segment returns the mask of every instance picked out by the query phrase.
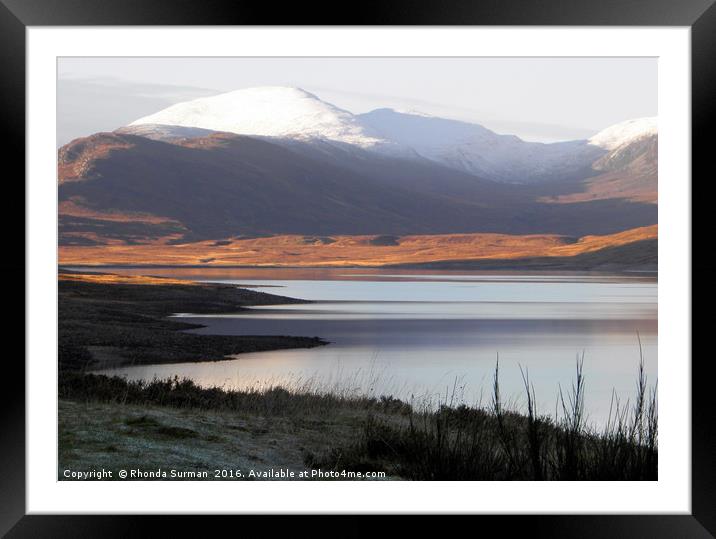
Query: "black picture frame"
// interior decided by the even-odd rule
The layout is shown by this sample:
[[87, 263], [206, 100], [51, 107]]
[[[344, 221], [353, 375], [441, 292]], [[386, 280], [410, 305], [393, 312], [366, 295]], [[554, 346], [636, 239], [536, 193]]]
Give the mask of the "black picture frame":
[[[713, 161], [709, 133], [713, 131], [716, 96], [716, 7], [713, 0], [532, 0], [494, 0], [466, 1], [388, 0], [356, 4], [282, 3], [217, 0], [0, 0], [0, 101], [3, 142], [0, 146], [6, 171], [4, 187], [8, 205], [21, 209], [20, 196], [24, 202], [25, 140], [25, 31], [28, 26], [137, 25], [342, 25], [559, 25], [582, 26], [682, 26], [691, 28], [692, 78], [692, 148], [693, 204], [708, 204], [706, 193]], [[692, 350], [692, 508], [691, 515], [480, 516], [468, 525], [478, 533], [497, 532], [506, 537], [527, 529], [531, 537], [716, 537], [716, 416], [711, 387], [715, 370], [708, 355], [701, 357]], [[0, 473], [0, 531], [10, 537], [108, 537], [147, 534], [159, 517], [108, 516], [25, 516], [25, 383], [25, 369], [17, 353], [7, 346], [4, 364], [4, 390], [0, 391], [2, 422]], [[7, 251], [0, 264], [3, 281], [24, 313], [24, 298], [16, 282], [25, 281], [24, 244], [17, 233], [23, 216], [3, 211], [7, 234], [4, 240]], [[692, 283], [699, 276], [698, 293], [692, 306], [709, 306], [713, 298], [714, 267], [706, 254], [692, 260]], [[163, 536], [207, 533], [206, 521], [183, 517], [161, 522]], [[692, 206], [693, 247], [710, 245], [711, 222]], [[319, 529], [311, 526], [311, 532], [345, 530], [344, 536], [363, 533], [366, 523], [322, 522]], [[697, 317], [694, 309], [692, 317], [692, 346], [705, 340], [710, 316]], [[268, 528], [258, 517], [241, 517], [241, 533], [263, 536]], [[5, 334], [18, 340], [24, 319], [17, 316], [4, 321]], [[286, 517], [273, 516], [271, 527], [281, 524]], [[690, 361], [691, 358], [662, 358], [662, 361]]]

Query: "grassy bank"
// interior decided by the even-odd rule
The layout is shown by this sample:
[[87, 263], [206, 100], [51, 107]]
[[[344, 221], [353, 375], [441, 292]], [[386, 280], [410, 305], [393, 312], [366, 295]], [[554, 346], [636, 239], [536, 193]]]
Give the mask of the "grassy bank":
[[[534, 392], [525, 374], [526, 410], [505, 410], [499, 390], [499, 372], [496, 368], [490, 407], [479, 408], [441, 403], [435, 408], [417, 407], [393, 398], [372, 398], [323, 392], [319, 389], [299, 393], [277, 387], [266, 390], [228, 391], [216, 388], [202, 388], [187, 380], [155, 380], [151, 382], [129, 382], [125, 379], [65, 372], [60, 378], [60, 471], [69, 467], [91, 468], [119, 462], [122, 467], [183, 467], [198, 471], [224, 462], [243, 469], [266, 470], [279, 468], [344, 472], [379, 472], [387, 478], [414, 480], [657, 480], [658, 426], [656, 391], [648, 390], [643, 370], [639, 370], [636, 397], [624, 405], [615, 400], [609, 422], [598, 431], [584, 422], [584, 378], [580, 362], [573, 388], [559, 397], [560, 415], [554, 419], [536, 413]], [[63, 413], [63, 406], [73, 413]]]
[[313, 466], [336, 468], [360, 468], [381, 469], [403, 478], [418, 480], [656, 480], [658, 476], [658, 425], [656, 391], [647, 391], [643, 370], [640, 366], [636, 398], [631, 407], [615, 402], [609, 421], [600, 431], [586, 424], [584, 417], [584, 376], [579, 362], [575, 384], [568, 395], [561, 394], [558, 404], [561, 414], [555, 418], [536, 414], [534, 389], [524, 377], [527, 409], [522, 411], [504, 409], [500, 395], [498, 373], [496, 368], [491, 406], [487, 408], [441, 405], [437, 411], [408, 409], [407, 420], [399, 423], [371, 415], [366, 418], [361, 436], [355, 443], [335, 448], [309, 463]]
[[[265, 391], [226, 391], [219, 389], [204, 389], [187, 380], [156, 380], [150, 383], [128, 382], [122, 378], [65, 371], [59, 377], [59, 479], [63, 481], [64, 470], [111, 470], [115, 479], [119, 470], [176, 470], [193, 473], [210, 472], [209, 476], [196, 479], [216, 479], [213, 474], [216, 469], [243, 473], [242, 479], [263, 479], [272, 477], [252, 477], [250, 473], [267, 474], [277, 470], [288, 470], [296, 474], [313, 469], [306, 463], [334, 449], [336, 440], [346, 443], [359, 438], [366, 416], [403, 417], [406, 404], [390, 399], [377, 400], [308, 392], [297, 394], [278, 387]], [[237, 479], [230, 476], [218, 479]]]

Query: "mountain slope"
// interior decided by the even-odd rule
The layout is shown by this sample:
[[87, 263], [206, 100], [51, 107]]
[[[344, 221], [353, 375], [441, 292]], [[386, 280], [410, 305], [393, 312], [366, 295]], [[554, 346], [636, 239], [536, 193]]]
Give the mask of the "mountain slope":
[[620, 143], [610, 143], [612, 150], [593, 163], [592, 167], [596, 174], [572, 185], [567, 191], [557, 195], [549, 195], [541, 200], [563, 203], [571, 203], [598, 200], [621, 199], [656, 204], [658, 200], [658, 135], [641, 133], [638, 137], [627, 137]]
[[[180, 140], [173, 144], [130, 135], [100, 134], [70, 144], [60, 150], [60, 204], [70, 203], [95, 214], [94, 224], [77, 215], [61, 214], [61, 232], [79, 232], [82, 224], [99, 226], [101, 220], [105, 235], [121, 237], [135, 216], [150, 215], [167, 223], [180, 223], [189, 238], [218, 238], [246, 234], [302, 233], [311, 234], [336, 233], [376, 233], [388, 230], [400, 233], [443, 232], [469, 229], [479, 207], [473, 202], [464, 202], [446, 190], [444, 195], [429, 195], [408, 187], [398, 174], [392, 175], [397, 181], [363, 175], [325, 161], [319, 161], [279, 146], [251, 138], [224, 134]], [[129, 216], [125, 221], [103, 219], [104, 214]], [[486, 209], [483, 222], [498, 211]], [[158, 233], [147, 231], [151, 240]], [[451, 174], [448, 170], [444, 175], [448, 181]], [[146, 228], [157, 229], [155, 222]]]
[[395, 143], [412, 148], [417, 154], [456, 169], [496, 181], [527, 184], [572, 179], [589, 175], [591, 163], [607, 152], [604, 148], [585, 141], [574, 141], [545, 144], [524, 141], [514, 135], [499, 135], [477, 124], [445, 119], [414, 113], [404, 113], [389, 109], [380, 109], [358, 116], [361, 122], [373, 128], [380, 136]]
[[423, 159], [398, 159], [354, 148], [347, 150], [329, 145], [330, 151], [295, 141], [290, 148], [254, 138], [222, 133], [190, 138], [173, 138], [168, 142], [120, 133], [101, 133], [69, 143], [59, 151], [60, 241], [65, 244], [173, 242], [275, 234], [329, 235], [334, 234], [440, 234], [486, 232], [517, 234], [552, 233], [573, 236], [610, 233], [656, 222], [656, 208], [650, 205], [604, 200], [583, 203], [555, 204], [535, 201], [533, 195], [518, 186], [504, 185], [483, 180]]

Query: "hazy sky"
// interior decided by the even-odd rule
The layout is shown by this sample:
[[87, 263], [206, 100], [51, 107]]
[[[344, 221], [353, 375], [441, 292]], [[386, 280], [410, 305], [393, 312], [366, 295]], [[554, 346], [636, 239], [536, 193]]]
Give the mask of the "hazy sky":
[[603, 128], [626, 119], [657, 115], [657, 58], [59, 58], [58, 63], [58, 145], [95, 132], [113, 130], [174, 103], [246, 87], [279, 85], [300, 87], [341, 108], [357, 113], [383, 107], [410, 109], [450, 118], [476, 122], [500, 133], [515, 134], [526, 140], [549, 141], [586, 138]]

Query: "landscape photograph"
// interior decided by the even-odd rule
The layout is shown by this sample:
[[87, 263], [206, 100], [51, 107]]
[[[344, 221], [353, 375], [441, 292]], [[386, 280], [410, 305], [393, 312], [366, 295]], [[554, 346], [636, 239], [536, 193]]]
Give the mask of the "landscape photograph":
[[658, 481], [658, 63], [654, 57], [61, 57], [57, 59], [58, 480]]

